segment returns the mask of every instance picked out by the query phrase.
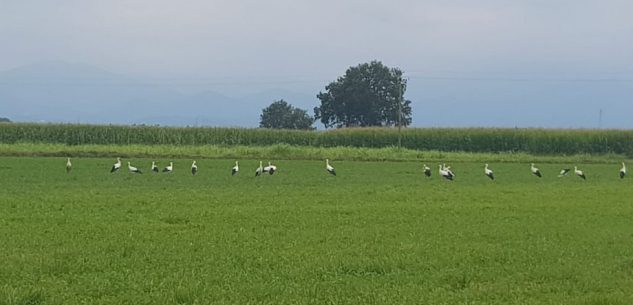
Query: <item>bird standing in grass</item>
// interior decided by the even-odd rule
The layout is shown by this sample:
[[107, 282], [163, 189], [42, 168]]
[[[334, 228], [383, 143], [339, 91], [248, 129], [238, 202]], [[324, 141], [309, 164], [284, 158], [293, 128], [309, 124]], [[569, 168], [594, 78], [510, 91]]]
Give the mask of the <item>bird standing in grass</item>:
[[443, 170], [444, 170], [454, 178], [455, 178], [456, 174], [452, 171], [450, 166], [446, 166], [446, 164], [442, 164], [442, 166]]
[[198, 171], [198, 166], [196, 165], [196, 161], [194, 160], [191, 166], [191, 171], [192, 175], [196, 175]]
[[67, 158], [66, 169], [67, 174], [71, 174], [70, 173], [72, 169], [72, 166], [71, 159], [69, 158]]
[[273, 175], [276, 171], [277, 170], [276, 166], [272, 165], [270, 161], [269, 161], [267, 166], [263, 168], [263, 171], [269, 173], [271, 175]]
[[118, 171], [121, 167], [121, 161], [119, 157], [117, 157], [117, 162], [114, 164], [113, 165], [110, 172], [113, 173]]
[[132, 167], [130, 162], [128, 162], [128, 169], [130, 173], [135, 173], [142, 174], [142, 171], [139, 169], [133, 166]]
[[576, 165], [574, 168], [574, 171], [576, 175], [584, 180], [586, 180], [586, 177], [583, 171], [577, 169]]
[[263, 172], [263, 168], [262, 161], [260, 161], [259, 167], [256, 169], [255, 174], [256, 177], [261, 175]]
[[431, 177], [431, 168], [427, 166], [426, 165], [425, 163], [423, 168], [424, 172], [424, 175], [428, 177]]
[[565, 168], [561, 170], [558, 176], [558, 177], [562, 177], [567, 176], [570, 171], [570, 169], [569, 168]]
[[486, 176], [487, 176], [492, 180], [494, 180], [494, 176], [493, 171], [489, 169], [489, 165], [487, 164], [485, 164], [484, 172]]
[[625, 177], [626, 173], [626, 167], [624, 162], [622, 162], [622, 168], [620, 170], [619, 175], [622, 180]]
[[450, 166], [446, 166], [446, 163], [442, 163], [442, 169], [444, 170], [450, 175], [454, 178], [455, 178], [455, 173], [452, 171]]
[[326, 159], [326, 171], [331, 174], [331, 175], [336, 176], [336, 173], [334, 167], [332, 167], [329, 163], [329, 159]]
[[235, 161], [235, 165], [236, 166], [232, 167], [231, 171], [231, 175], [233, 176], [235, 175], [239, 172], [239, 168], [238, 161]]
[[424, 163], [423, 169], [424, 175], [427, 177], [431, 177], [431, 169], [425, 164]]
[[454, 176], [450, 170], [447, 170], [441, 163], [439, 166], [439, 175], [448, 180], [451, 180], [451, 182], [454, 178]]
[[162, 172], [171, 173], [173, 170], [173, 162], [170, 162], [170, 164], [164, 168]]
[[540, 178], [542, 177], [542, 175], [540, 171], [537, 167], [536, 168], [534, 163], [531, 163], [531, 170], [532, 174]]
[[155, 163], [155, 161], [152, 161], [152, 163], [151, 170], [156, 173], [158, 173], [159, 172], [159, 168], [158, 167]]

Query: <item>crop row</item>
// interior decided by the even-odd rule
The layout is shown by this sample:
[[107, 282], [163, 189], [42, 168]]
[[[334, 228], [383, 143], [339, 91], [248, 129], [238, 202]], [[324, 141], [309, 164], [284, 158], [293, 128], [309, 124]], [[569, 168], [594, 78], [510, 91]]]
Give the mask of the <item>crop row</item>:
[[100, 125], [41, 124], [0, 124], [0, 144], [25, 143], [50, 143], [72, 145], [96, 144], [101, 145], [127, 145], [131, 144], [152, 145], [185, 145], [189, 146], [206, 145], [226, 145], [263, 146], [278, 144], [319, 147], [334, 147], [339, 146], [377, 148], [398, 146], [400, 136], [402, 147], [417, 150], [456, 151], [471, 152], [522, 152], [534, 154], [604, 154], [608, 153], [633, 155], [633, 130], [586, 130], [487, 128], [404, 128], [400, 134], [395, 128], [354, 128], [323, 131], [305, 131], [235, 128], [180, 127], [134, 126]]

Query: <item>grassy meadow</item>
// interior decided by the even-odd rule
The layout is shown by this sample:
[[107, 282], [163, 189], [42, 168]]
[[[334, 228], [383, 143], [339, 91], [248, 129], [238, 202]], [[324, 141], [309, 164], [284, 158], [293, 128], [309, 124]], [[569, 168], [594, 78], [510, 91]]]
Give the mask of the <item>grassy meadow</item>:
[[[109, 174], [114, 158], [73, 158], [74, 170], [67, 176], [64, 157], [0, 157], [0, 304], [573, 304], [596, 305], [633, 303], [633, 204], [633, 179], [618, 179], [619, 161], [579, 164], [588, 176], [587, 182], [573, 176], [556, 178], [559, 169], [574, 165], [560, 158], [539, 165], [545, 176], [541, 180], [531, 175], [528, 162], [490, 163], [498, 180], [491, 181], [483, 175], [483, 163], [476, 158], [446, 159], [458, 176], [452, 183], [437, 177], [437, 165], [441, 156], [432, 159], [433, 178], [427, 179], [421, 174], [421, 161], [378, 162], [332, 160], [339, 176], [328, 176], [322, 161], [274, 160], [280, 171], [273, 176], [253, 177], [258, 160], [240, 159], [240, 173], [232, 178], [229, 173], [235, 159], [198, 159], [200, 173], [193, 178], [189, 171], [191, 159], [176, 159], [173, 174], [150, 174], [151, 159], [142, 156], [128, 159], [146, 173], [137, 176], [126, 172], [127, 158], [120, 173]], [[170, 159], [158, 158], [163, 167]]]

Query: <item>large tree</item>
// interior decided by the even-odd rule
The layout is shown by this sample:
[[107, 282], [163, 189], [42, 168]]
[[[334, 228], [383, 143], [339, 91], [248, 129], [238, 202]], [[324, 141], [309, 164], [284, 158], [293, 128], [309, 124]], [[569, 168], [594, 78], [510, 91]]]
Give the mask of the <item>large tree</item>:
[[317, 96], [321, 103], [320, 107], [314, 107], [315, 118], [320, 120], [326, 127], [376, 126], [395, 126], [399, 124], [406, 126], [411, 123], [411, 102], [404, 99], [407, 82], [403, 76], [403, 72], [397, 68], [390, 68], [377, 61], [372, 61], [348, 69], [344, 75], [325, 87], [326, 92], [320, 92]]
[[282, 99], [274, 102], [270, 105], [262, 110], [262, 113], [260, 117], [260, 127], [264, 128], [285, 129], [313, 129], [314, 119], [306, 112], [308, 111], [293, 106]]

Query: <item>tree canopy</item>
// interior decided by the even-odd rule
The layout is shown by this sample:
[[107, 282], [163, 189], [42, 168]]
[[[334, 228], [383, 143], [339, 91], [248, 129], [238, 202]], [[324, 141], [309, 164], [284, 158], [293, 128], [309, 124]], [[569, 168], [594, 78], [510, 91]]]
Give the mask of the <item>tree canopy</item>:
[[306, 112], [308, 111], [293, 106], [282, 99], [272, 103], [272, 104], [262, 110], [262, 113], [260, 117], [260, 127], [264, 128], [283, 129], [313, 129], [314, 119]]
[[411, 102], [404, 99], [407, 82], [403, 77], [403, 72], [397, 68], [390, 68], [377, 61], [373, 61], [348, 68], [345, 74], [325, 87], [326, 92], [320, 92], [317, 96], [321, 103], [320, 107], [314, 107], [315, 118], [320, 120], [326, 127], [379, 126], [397, 126], [400, 120], [401, 127], [411, 124]]

